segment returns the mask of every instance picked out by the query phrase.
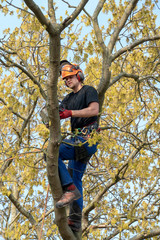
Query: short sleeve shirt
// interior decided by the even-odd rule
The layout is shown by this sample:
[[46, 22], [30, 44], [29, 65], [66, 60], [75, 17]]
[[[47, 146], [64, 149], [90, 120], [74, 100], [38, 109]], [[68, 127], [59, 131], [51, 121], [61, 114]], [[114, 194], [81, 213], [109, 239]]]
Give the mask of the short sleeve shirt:
[[[63, 100], [61, 106], [62, 107], [65, 109], [70, 110], [80, 110], [88, 107], [91, 102], [98, 102], [98, 94], [95, 88], [87, 85], [84, 85], [79, 91], [75, 93], [73, 92], [69, 93]], [[83, 118], [79, 117], [71, 117], [71, 126], [72, 132], [77, 128], [82, 128], [96, 121], [97, 121], [97, 116], [94, 116], [92, 117]]]

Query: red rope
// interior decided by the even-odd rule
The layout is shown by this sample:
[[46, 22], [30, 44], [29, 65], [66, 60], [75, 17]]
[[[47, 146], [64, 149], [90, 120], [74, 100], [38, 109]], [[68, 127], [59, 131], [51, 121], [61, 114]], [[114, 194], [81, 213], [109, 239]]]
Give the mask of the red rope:
[[48, 198], [49, 189], [49, 185], [48, 183], [47, 192], [45, 203], [45, 207], [44, 210], [42, 223], [41, 228], [40, 235], [38, 240], [41, 240], [43, 228], [44, 222], [46, 211], [47, 202]]

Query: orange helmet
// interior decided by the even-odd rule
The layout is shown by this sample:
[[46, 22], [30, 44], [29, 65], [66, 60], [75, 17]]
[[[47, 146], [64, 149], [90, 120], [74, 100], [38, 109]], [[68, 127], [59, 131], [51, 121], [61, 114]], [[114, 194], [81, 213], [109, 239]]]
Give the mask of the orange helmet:
[[70, 64], [69, 62], [67, 63], [61, 67], [60, 73], [61, 73], [63, 79], [64, 79], [69, 76], [76, 75], [79, 81], [83, 81], [84, 80], [84, 76], [82, 71], [79, 67], [79, 66], [75, 64]]

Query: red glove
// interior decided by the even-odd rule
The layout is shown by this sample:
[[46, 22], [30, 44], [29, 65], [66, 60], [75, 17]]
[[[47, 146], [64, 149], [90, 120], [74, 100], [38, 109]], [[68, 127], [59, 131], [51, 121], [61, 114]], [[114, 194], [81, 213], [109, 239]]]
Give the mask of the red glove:
[[61, 111], [59, 112], [60, 118], [60, 119], [64, 119], [72, 116], [72, 111], [70, 110], [63, 110], [65, 111]]

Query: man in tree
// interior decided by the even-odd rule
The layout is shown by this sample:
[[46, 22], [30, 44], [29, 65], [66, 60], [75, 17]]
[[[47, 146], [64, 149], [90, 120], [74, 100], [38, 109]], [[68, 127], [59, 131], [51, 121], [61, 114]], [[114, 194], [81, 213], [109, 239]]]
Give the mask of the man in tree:
[[[92, 134], [94, 129], [96, 130], [98, 126], [97, 121], [97, 116], [99, 112], [99, 108], [98, 97], [97, 91], [92, 87], [87, 85], [83, 85], [84, 77], [82, 70], [80, 69], [78, 65], [72, 64], [66, 60], [62, 60], [60, 65], [61, 67], [60, 71], [62, 78], [65, 82], [66, 86], [73, 90], [63, 100], [60, 106], [60, 119], [65, 119], [71, 117], [71, 128], [73, 135], [71, 139], [67, 139], [60, 145], [59, 156], [59, 174], [63, 190], [63, 194], [60, 200], [56, 204], [56, 208], [61, 208], [70, 205], [70, 211], [68, 219], [68, 223], [73, 231], [78, 231], [81, 227], [81, 222], [83, 203], [82, 182], [82, 178], [86, 168], [87, 163], [90, 157], [96, 152], [97, 148], [97, 143], [89, 147], [87, 140]], [[69, 160], [68, 165], [68, 171], [63, 161], [64, 160]]]

